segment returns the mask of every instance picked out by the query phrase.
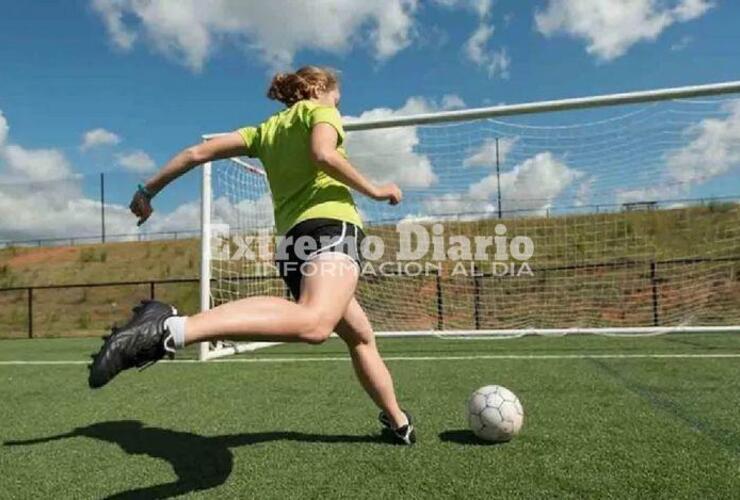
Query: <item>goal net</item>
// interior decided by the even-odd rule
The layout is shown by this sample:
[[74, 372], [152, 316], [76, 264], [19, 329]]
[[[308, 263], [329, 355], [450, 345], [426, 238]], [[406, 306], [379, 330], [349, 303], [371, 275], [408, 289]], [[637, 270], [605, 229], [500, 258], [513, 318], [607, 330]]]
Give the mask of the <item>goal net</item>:
[[[648, 335], [669, 332], [740, 330], [740, 100], [734, 93], [740, 85], [721, 85], [405, 116], [401, 112], [375, 111], [346, 123], [348, 153], [353, 165], [377, 182], [397, 182], [404, 190], [404, 202], [396, 208], [355, 195], [368, 236], [358, 297], [379, 335], [473, 337], [580, 333]], [[237, 158], [208, 164], [203, 172], [203, 230], [202, 306], [206, 308], [243, 297], [267, 295], [290, 297], [273, 264], [274, 232], [271, 200], [264, 172], [258, 160]], [[260, 344], [204, 345], [202, 359], [258, 348]]]

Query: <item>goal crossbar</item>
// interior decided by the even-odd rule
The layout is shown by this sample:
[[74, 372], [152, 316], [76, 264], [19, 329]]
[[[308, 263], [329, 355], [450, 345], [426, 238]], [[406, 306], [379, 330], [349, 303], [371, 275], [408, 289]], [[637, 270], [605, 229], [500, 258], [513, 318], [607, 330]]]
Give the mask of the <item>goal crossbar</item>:
[[[555, 112], [559, 111], [603, 107], [678, 99], [716, 96], [740, 92], [740, 81], [730, 81], [710, 84], [686, 86], [662, 89], [599, 95], [577, 98], [569, 98], [528, 103], [503, 105], [433, 113], [426, 113], [376, 120], [358, 120], [345, 123], [344, 128], [347, 132], [417, 125], [434, 124], [527, 114]], [[206, 140], [227, 134], [222, 132], [201, 135]]]

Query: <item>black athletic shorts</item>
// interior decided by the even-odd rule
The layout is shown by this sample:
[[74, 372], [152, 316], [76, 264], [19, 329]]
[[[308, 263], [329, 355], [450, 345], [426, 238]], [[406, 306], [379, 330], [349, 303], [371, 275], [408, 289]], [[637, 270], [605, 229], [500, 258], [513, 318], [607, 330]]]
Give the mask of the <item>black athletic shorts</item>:
[[360, 266], [361, 264], [360, 245], [365, 235], [359, 227], [351, 223], [329, 218], [316, 218], [303, 221], [293, 226], [279, 243], [276, 252], [276, 264], [280, 275], [290, 290], [294, 298], [298, 300], [300, 293], [301, 282], [304, 272], [304, 265], [318, 255], [330, 252], [346, 254]]

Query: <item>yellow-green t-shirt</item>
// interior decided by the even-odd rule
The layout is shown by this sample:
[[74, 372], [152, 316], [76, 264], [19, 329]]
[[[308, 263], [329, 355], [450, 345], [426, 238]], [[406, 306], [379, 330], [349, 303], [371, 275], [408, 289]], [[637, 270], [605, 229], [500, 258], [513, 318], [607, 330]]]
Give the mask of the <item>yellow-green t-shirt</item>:
[[297, 223], [313, 218], [331, 218], [352, 223], [362, 227], [360, 217], [348, 187], [319, 169], [311, 158], [310, 147], [311, 128], [318, 123], [328, 123], [336, 129], [338, 134], [337, 150], [346, 158], [346, 153], [342, 145], [345, 135], [338, 110], [333, 107], [323, 106], [308, 100], [303, 100], [269, 118], [257, 127], [246, 127], [238, 130], [245, 143], [248, 156], [259, 158], [264, 165], [273, 200], [276, 227], [278, 234], [284, 234]]

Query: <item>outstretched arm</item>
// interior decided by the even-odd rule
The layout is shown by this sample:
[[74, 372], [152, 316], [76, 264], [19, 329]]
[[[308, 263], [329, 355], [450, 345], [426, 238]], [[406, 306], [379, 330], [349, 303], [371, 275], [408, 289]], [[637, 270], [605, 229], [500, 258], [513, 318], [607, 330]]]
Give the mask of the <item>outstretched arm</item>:
[[31, 445], [49, 442], [79, 436], [74, 431], [68, 433], [39, 438], [24, 440], [10, 440], [3, 443], [4, 446], [16, 446]]
[[134, 196], [130, 205], [131, 211], [139, 218], [138, 225], [144, 223], [150, 216], [153, 211], [150, 199], [171, 182], [193, 168], [209, 161], [243, 155], [247, 153], [244, 141], [236, 131], [184, 149], [169, 160], [161, 170], [148, 180], [144, 186], [145, 191], [140, 190]]
[[377, 186], [367, 179], [351, 165], [349, 161], [341, 154], [337, 150], [338, 133], [332, 125], [323, 122], [317, 124], [312, 128], [311, 137], [311, 153], [313, 161], [327, 174], [363, 194], [378, 201], [388, 200], [391, 205], [399, 204], [403, 196], [401, 191], [396, 184], [389, 184], [382, 186]]

